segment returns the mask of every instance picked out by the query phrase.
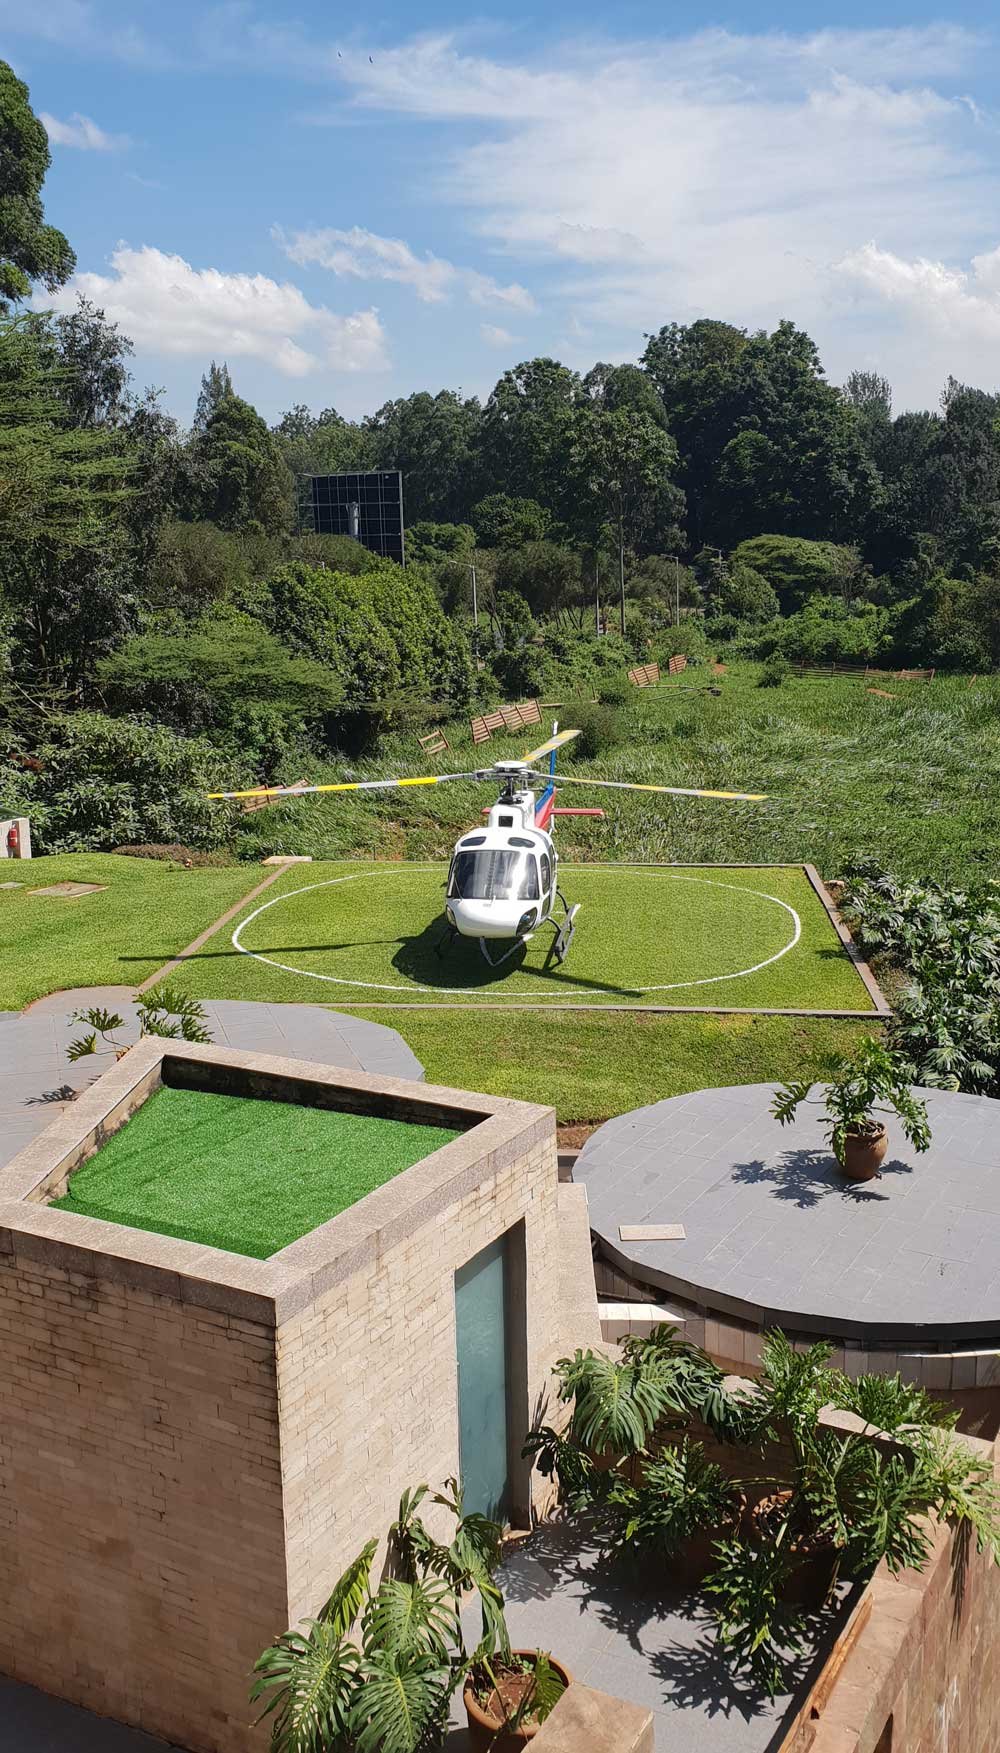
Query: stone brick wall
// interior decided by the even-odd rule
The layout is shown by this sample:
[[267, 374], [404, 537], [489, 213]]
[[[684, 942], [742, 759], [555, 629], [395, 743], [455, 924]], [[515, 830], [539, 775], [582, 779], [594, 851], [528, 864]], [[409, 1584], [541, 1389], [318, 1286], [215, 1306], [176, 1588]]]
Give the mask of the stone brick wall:
[[425, 1480], [436, 1488], [459, 1471], [454, 1272], [499, 1235], [524, 1225], [527, 1347], [525, 1392], [511, 1410], [514, 1446], [531, 1422], [537, 1396], [545, 1391], [551, 1365], [566, 1345], [589, 1342], [563, 1330], [560, 1293], [560, 1224], [554, 1129], [548, 1135], [440, 1211], [431, 1222], [359, 1261], [357, 1270], [277, 1331], [277, 1349], [290, 1619], [316, 1611], [338, 1575], [369, 1536], [383, 1533], [395, 1518], [403, 1489]]
[[244, 1749], [258, 1742], [248, 1736], [247, 1677], [257, 1653], [285, 1623], [286, 1597], [273, 1335], [261, 1326], [99, 1276], [64, 1270], [26, 1252], [0, 1254], [0, 1669], [14, 1677], [196, 1749]]

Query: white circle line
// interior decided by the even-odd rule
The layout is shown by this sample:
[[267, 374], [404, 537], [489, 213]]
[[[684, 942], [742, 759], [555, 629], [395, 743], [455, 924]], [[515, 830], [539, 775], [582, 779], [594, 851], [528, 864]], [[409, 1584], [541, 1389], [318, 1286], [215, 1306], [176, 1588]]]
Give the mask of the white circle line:
[[[362, 876], [409, 875], [435, 870], [436, 866], [406, 865], [395, 870], [388, 868], [359, 872], [302, 886], [274, 897], [251, 912], [233, 931], [230, 941], [240, 953], [287, 973], [361, 990], [408, 993], [418, 992], [451, 996], [466, 996], [480, 989], [467, 987], [455, 988], [423, 986], [413, 982], [404, 985], [355, 980], [292, 966], [244, 946], [240, 939], [247, 926], [264, 911], [302, 893], [359, 880]], [[800, 940], [802, 929], [801, 918], [795, 909], [779, 897], [747, 887], [674, 872], [656, 871], [660, 879], [693, 882], [767, 900], [784, 909], [794, 921], [792, 937], [779, 951], [753, 966], [731, 973], [672, 983], [629, 989], [641, 995], [698, 987], [749, 977], [783, 958]], [[534, 1001], [530, 994], [507, 992], [490, 996], [544, 1004], [550, 1001], [540, 998]], [[561, 989], [559, 997], [592, 996], [591, 989], [585, 987]], [[635, 867], [630, 867], [635, 874], [648, 874]], [[600, 1001], [594, 1001], [594, 1008], [601, 1008]]]

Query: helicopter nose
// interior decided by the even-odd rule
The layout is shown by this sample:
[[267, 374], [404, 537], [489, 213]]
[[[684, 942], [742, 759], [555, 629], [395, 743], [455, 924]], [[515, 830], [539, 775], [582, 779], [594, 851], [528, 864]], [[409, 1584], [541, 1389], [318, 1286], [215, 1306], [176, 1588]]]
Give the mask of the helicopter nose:
[[517, 934], [517, 926], [524, 909], [522, 905], [485, 900], [472, 901], [464, 900], [452, 900], [448, 905], [456, 929], [460, 935], [476, 938], [499, 939], [513, 939]]

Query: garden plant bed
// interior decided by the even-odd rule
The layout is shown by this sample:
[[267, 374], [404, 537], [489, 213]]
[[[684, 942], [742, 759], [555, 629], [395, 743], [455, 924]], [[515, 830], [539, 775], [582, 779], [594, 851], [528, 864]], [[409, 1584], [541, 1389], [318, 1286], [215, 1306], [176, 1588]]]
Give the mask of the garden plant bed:
[[154, 1092], [125, 1124], [72, 1176], [65, 1196], [51, 1202], [61, 1209], [264, 1259], [311, 1231], [460, 1134], [456, 1130], [371, 1115], [342, 1113], [288, 1102], [164, 1087]]

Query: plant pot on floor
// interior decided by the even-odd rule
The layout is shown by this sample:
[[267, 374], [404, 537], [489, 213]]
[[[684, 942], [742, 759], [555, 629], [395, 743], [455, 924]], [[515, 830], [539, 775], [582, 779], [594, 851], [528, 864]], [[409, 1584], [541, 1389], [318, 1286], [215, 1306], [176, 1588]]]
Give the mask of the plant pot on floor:
[[887, 1151], [888, 1135], [884, 1125], [879, 1125], [869, 1130], [846, 1131], [843, 1140], [843, 1173], [850, 1181], [863, 1182], [877, 1177]]
[[[483, 1690], [471, 1676], [466, 1681], [463, 1694], [468, 1723], [470, 1744], [476, 1753], [519, 1753], [538, 1732], [541, 1725], [534, 1721], [524, 1721], [514, 1729], [507, 1724], [494, 1692], [481, 1703], [475, 1693], [483, 1694]], [[521, 1692], [518, 1680], [530, 1684], [531, 1674], [501, 1676], [496, 1661], [490, 1665], [500, 1680], [508, 1712], [512, 1712], [520, 1702]], [[549, 1655], [549, 1664], [566, 1687], [571, 1683], [571, 1674], [563, 1664]], [[538, 1652], [534, 1649], [514, 1649], [511, 1653], [515, 1661], [521, 1659], [533, 1668]]]
[[732, 1513], [713, 1528], [708, 1528], [692, 1534], [682, 1541], [673, 1557], [668, 1562], [669, 1570], [688, 1588], [697, 1588], [717, 1563], [716, 1542], [736, 1538], [742, 1526], [747, 1506], [745, 1497], [740, 1493], [734, 1503]]
[[[789, 1570], [783, 1594], [784, 1601], [811, 1611], [819, 1610], [830, 1594], [839, 1568], [839, 1552], [830, 1538], [814, 1538], [807, 1532], [790, 1527], [785, 1537], [785, 1546], [789, 1561]], [[749, 1513], [752, 1536], [757, 1544], [772, 1544], [787, 1517], [793, 1494], [787, 1490], [780, 1490], [760, 1500]]]

